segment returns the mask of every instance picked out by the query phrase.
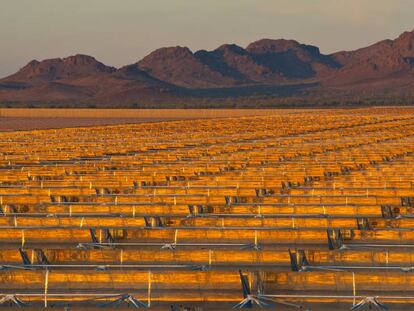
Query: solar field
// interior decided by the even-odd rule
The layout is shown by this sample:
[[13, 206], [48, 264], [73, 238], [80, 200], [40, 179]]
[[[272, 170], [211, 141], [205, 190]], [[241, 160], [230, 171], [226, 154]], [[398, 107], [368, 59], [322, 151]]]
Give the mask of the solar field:
[[414, 297], [414, 108], [391, 108], [279, 111], [273, 110], [267, 115], [26, 131], [0, 133], [0, 306], [63, 307], [151, 308], [163, 310], [220, 310], [250, 307], [257, 308], [269, 306], [278, 310], [342, 310], [372, 308], [410, 311]]

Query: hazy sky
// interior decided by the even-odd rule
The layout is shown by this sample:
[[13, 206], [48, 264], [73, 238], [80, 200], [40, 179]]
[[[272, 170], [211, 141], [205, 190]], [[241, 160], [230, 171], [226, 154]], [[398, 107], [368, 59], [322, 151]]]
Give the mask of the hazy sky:
[[203, 0], [0, 0], [0, 77], [14, 72], [31, 60], [66, 56], [78, 53], [88, 54], [109, 65], [118, 66], [135, 62], [157, 47], [181, 45], [190, 47], [193, 51], [199, 49], [213, 49], [224, 43], [235, 43], [242, 46], [261, 38], [282, 38], [295, 39], [301, 42], [319, 46], [326, 53], [340, 50], [359, 48], [386, 38], [394, 38], [404, 31], [414, 29], [414, 0]]

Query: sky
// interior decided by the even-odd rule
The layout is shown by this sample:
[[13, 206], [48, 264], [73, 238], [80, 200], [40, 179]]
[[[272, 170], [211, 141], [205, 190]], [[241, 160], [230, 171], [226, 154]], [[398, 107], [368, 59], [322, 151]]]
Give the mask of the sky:
[[234, 43], [244, 47], [249, 43], [262, 38], [276, 38], [294, 39], [301, 42], [318, 46], [323, 53], [360, 48], [384, 39], [397, 37], [401, 32], [414, 30], [414, 0], [201, 0], [0, 0], [0, 78], [13, 73], [33, 59], [41, 60], [46, 58], [63, 57], [79, 53], [91, 55], [106, 64], [118, 67], [136, 62], [156, 48], [168, 46], [186, 46], [195, 51], [199, 49], [212, 50], [224, 43]]

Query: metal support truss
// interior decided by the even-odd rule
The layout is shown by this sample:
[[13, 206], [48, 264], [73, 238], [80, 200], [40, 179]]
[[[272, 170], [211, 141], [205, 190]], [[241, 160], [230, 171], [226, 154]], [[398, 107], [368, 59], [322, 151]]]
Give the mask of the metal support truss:
[[308, 265], [309, 267], [309, 262], [307, 258], [304, 250], [292, 250], [290, 249], [288, 250], [291, 263], [291, 270], [295, 272], [301, 271], [305, 270]]
[[357, 218], [357, 228], [360, 230], [371, 230], [371, 226], [369, 222], [368, 218], [364, 217], [365, 218]]
[[36, 254], [37, 258], [37, 261], [39, 265], [50, 265], [50, 263], [42, 249], [35, 249]]
[[373, 306], [381, 310], [388, 310], [388, 306], [378, 301], [378, 297], [366, 297], [363, 299], [358, 303], [354, 305], [351, 309], [352, 310], [359, 310], [363, 308], [364, 306], [368, 306], [370, 310]]
[[139, 308], [149, 308], [146, 304], [135, 298], [132, 295], [128, 294], [124, 294], [112, 297], [112, 298], [116, 299], [115, 300], [103, 303], [97, 306], [102, 308], [107, 307], [116, 307], [122, 304], [123, 303], [132, 304], [134, 307]]
[[344, 243], [341, 231], [338, 229], [327, 229], [327, 232], [328, 246], [330, 250], [339, 249], [343, 246]]
[[234, 308], [236, 309], [241, 308], [252, 308], [254, 304], [256, 304], [261, 307], [265, 307], [269, 305], [256, 296], [251, 294], [251, 288], [250, 288], [248, 276], [244, 275], [243, 274], [241, 270], [239, 270], [239, 273], [242, 287], [243, 297], [244, 299], [233, 307]]
[[19, 307], [24, 307], [28, 306], [28, 304], [24, 302], [14, 295], [5, 295], [4, 297], [0, 299], [0, 305], [5, 305], [3, 304], [9, 303], [13, 304]]
[[27, 254], [23, 249], [19, 248], [19, 252], [21, 256], [23, 263], [23, 265], [28, 266], [32, 265], [31, 264], [31, 262]]
[[95, 229], [91, 228], [89, 228], [92, 243], [81, 243], [76, 247], [79, 248], [92, 248], [97, 249], [108, 248], [112, 248], [112, 244], [115, 243], [115, 239], [112, 235], [109, 229], [105, 229], [103, 230], [104, 236], [104, 241], [105, 242], [101, 243], [96, 236]]

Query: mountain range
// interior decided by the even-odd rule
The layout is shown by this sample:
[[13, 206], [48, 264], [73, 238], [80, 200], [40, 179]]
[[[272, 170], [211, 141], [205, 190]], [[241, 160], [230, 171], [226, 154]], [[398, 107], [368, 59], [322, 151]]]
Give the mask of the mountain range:
[[414, 31], [404, 33], [394, 40], [385, 40], [364, 48], [352, 51], [344, 51], [326, 55], [321, 53], [318, 47], [284, 39], [261, 39], [250, 44], [245, 48], [232, 44], [225, 44], [212, 51], [201, 50], [193, 52], [187, 47], [169, 47], [157, 49], [136, 63], [117, 68], [105, 65], [91, 56], [77, 54], [71, 57], [31, 61], [17, 72], [0, 80], [0, 104], [11, 106], [31, 105], [40, 106], [57, 105], [62, 106], [167, 107], [200, 106], [271, 106], [307, 103], [320, 104], [360, 103], [365, 100], [374, 103], [414, 103]]

